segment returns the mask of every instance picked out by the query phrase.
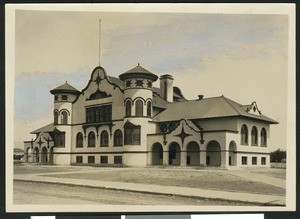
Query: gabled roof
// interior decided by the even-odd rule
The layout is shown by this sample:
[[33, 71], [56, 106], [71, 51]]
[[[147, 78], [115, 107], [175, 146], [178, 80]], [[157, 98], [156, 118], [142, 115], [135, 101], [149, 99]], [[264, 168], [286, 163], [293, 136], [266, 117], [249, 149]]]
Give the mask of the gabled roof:
[[47, 133], [50, 132], [54, 131], [55, 128], [54, 123], [50, 123], [52, 124], [49, 124], [45, 126], [31, 132], [31, 134], [37, 134], [41, 132]]
[[107, 76], [108, 80], [117, 85], [121, 88], [124, 89], [125, 88], [124, 83], [123, 81], [118, 78], [110, 76]]
[[69, 93], [78, 94], [81, 92], [69, 84], [68, 85], [67, 80], [65, 83], [51, 90], [50, 91], [51, 94], [62, 93]]
[[242, 116], [256, 119], [264, 121], [275, 124], [279, 123], [267, 117], [262, 115], [256, 115], [248, 113], [243, 109], [242, 105], [235, 102], [223, 96], [218, 97], [207, 98], [200, 100], [196, 100], [181, 102], [177, 102], [169, 103], [165, 104], [166, 109], [153, 118], [153, 121], [159, 122], [170, 121], [174, 121], [178, 120], [182, 118], [187, 119], [204, 119], [222, 117], [238, 116]]

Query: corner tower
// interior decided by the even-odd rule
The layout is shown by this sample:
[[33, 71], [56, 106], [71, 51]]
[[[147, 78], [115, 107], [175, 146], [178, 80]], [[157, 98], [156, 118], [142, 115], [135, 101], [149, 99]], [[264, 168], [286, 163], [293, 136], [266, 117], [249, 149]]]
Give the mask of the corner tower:
[[54, 109], [53, 113], [54, 119], [54, 124], [56, 132], [53, 133], [54, 141], [54, 153], [58, 152], [59, 153], [70, 153], [63, 156], [54, 155], [54, 163], [66, 164], [70, 164], [71, 141], [72, 107], [72, 102], [77, 98], [80, 93], [77, 89], [73, 87], [66, 82], [65, 83], [51, 90], [50, 89], [50, 93], [54, 95]]
[[124, 122], [124, 144], [125, 146], [124, 151], [135, 151], [139, 153], [128, 153], [124, 155], [125, 163], [132, 165], [140, 164], [140, 162], [146, 162], [147, 150], [147, 133], [151, 132], [151, 129], [154, 129], [149, 122], [152, 120], [153, 112], [153, 84], [158, 78], [158, 76], [145, 69], [138, 64], [136, 67], [120, 75], [119, 78], [125, 83], [124, 98], [125, 113]]

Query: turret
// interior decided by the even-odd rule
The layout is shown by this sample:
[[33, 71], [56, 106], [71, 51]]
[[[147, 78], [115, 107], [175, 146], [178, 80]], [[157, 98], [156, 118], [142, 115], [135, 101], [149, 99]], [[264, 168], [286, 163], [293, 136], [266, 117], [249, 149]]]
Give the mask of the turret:
[[152, 117], [152, 110], [153, 88], [153, 84], [158, 78], [156, 75], [145, 69], [138, 64], [136, 67], [120, 75], [119, 78], [123, 81], [125, 85], [124, 98], [124, 102], [126, 109], [125, 117]]
[[60, 124], [60, 125], [71, 124], [71, 118], [72, 102], [77, 98], [80, 93], [77, 89], [68, 84], [67, 81], [65, 83], [51, 90], [50, 89], [50, 93], [54, 95], [54, 123], [55, 125]]

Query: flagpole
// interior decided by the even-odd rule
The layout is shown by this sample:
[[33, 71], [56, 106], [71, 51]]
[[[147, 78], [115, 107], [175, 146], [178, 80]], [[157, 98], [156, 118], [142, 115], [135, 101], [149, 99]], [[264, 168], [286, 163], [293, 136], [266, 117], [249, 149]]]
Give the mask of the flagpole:
[[99, 66], [101, 66], [101, 61], [100, 63], [101, 57], [101, 49], [100, 51], [101, 47], [101, 19], [99, 19]]

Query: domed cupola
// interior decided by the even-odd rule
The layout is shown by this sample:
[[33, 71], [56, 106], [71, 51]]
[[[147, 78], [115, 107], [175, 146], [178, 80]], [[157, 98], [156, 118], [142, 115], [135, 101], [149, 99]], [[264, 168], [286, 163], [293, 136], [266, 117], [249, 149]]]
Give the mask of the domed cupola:
[[135, 88], [141, 88], [152, 89], [152, 83], [158, 79], [158, 76], [154, 74], [140, 66], [139, 62], [138, 65], [132, 69], [120, 75], [119, 78], [125, 82], [125, 85], [126, 89]]

